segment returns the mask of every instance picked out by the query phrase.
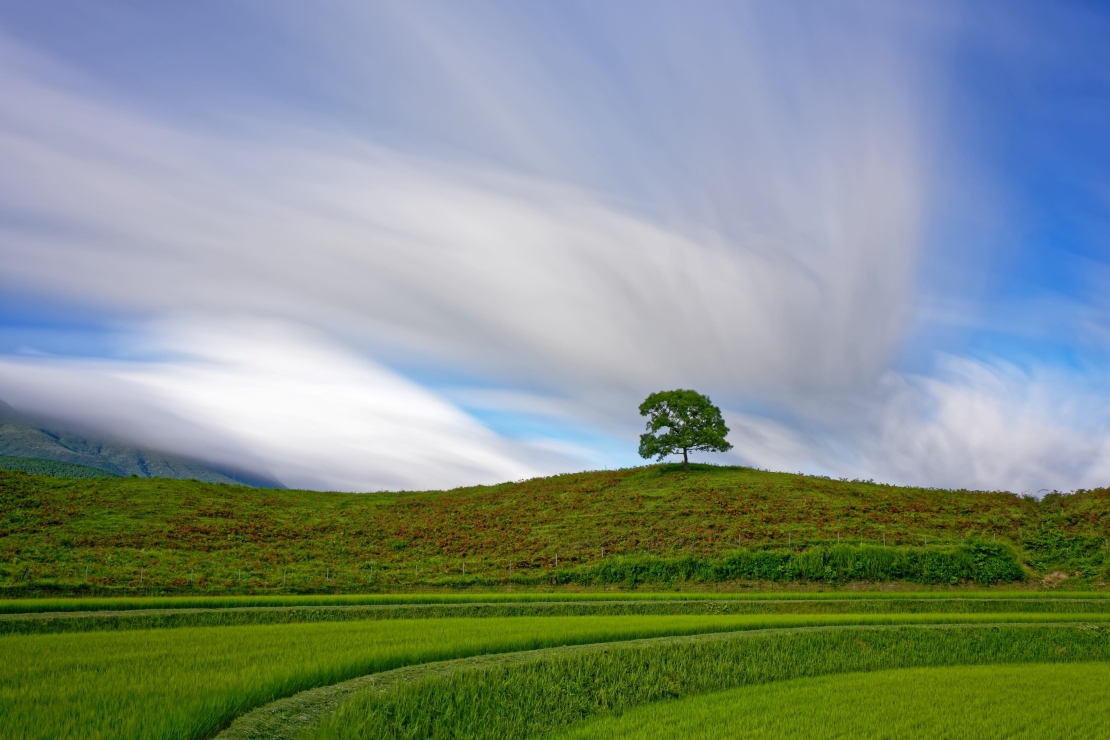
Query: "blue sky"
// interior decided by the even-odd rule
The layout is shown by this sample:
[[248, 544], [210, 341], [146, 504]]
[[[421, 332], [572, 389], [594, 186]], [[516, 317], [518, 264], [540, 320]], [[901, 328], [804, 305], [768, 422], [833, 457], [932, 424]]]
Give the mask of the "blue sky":
[[690, 386], [708, 394], [725, 410], [736, 449], [715, 461], [922, 485], [1038, 491], [1106, 485], [1110, 478], [1110, 269], [1110, 13], [1097, 3], [934, 4], [897, 8], [888, 3], [367, 3], [202, 2], [180, 5], [56, 3], [0, 6], [0, 396], [13, 406], [196, 457], [254, 467], [291, 485], [362, 490], [490, 482], [552, 472], [636, 464], [637, 404], [651, 390]]

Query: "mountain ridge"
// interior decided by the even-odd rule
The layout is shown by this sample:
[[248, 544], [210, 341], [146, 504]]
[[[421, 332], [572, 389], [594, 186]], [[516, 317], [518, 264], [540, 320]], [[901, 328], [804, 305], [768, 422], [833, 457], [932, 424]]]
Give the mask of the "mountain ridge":
[[213, 483], [242, 484], [275, 488], [285, 488], [280, 482], [267, 476], [227, 469], [159, 450], [147, 448], [76, 428], [63, 422], [35, 418], [21, 413], [0, 399], [0, 456], [32, 458], [97, 468], [122, 476], [155, 477], [198, 480]]

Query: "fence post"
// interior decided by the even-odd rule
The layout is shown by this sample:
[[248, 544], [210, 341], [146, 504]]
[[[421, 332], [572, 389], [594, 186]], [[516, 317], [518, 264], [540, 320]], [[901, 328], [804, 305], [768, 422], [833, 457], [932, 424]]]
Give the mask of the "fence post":
[[88, 579], [88, 575], [89, 567], [90, 566], [86, 565], [85, 572], [85, 581], [89, 580]]
[[284, 589], [286, 585], [286, 580], [287, 570], [283, 568], [283, 578], [282, 585]]
[[144, 568], [141, 565], [140, 572], [140, 587], [143, 583]]

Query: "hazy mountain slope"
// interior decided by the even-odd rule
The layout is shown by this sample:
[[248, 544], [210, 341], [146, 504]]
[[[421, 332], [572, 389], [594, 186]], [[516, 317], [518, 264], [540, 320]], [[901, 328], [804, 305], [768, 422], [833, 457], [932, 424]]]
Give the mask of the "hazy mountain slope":
[[121, 474], [100, 468], [41, 458], [23, 457], [16, 457], [0, 455], [0, 469], [9, 470], [18, 470], [38, 475], [44, 475], [54, 477], [77, 478], [117, 477]]
[[132, 445], [64, 428], [57, 424], [46, 423], [23, 416], [9, 405], [0, 400], [0, 455], [43, 459], [94, 467], [125, 476], [136, 475], [140, 477], [191, 478], [207, 482], [260, 484], [272, 486], [281, 484], [261, 476], [241, 475], [228, 471], [222, 471], [191, 460], [160, 451], [140, 448]]

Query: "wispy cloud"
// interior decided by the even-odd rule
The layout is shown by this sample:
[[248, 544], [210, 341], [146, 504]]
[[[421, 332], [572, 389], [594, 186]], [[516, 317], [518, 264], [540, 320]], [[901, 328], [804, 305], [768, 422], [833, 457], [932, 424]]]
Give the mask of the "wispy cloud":
[[[896, 12], [854, 3], [814, 7], [642, 4], [635, 20], [609, 6], [507, 7], [412, 3], [304, 7], [294, 2], [225, 10], [224, 24], [188, 26], [196, 43], [161, 52], [157, 36], [179, 25], [137, 12], [103, 27], [146, 34], [143, 52], [159, 60], [167, 89], [72, 50], [0, 36], [0, 290], [110, 318], [111, 328], [133, 340], [109, 359], [9, 358], [0, 367], [0, 393], [13, 403], [96, 421], [189, 454], [246, 458], [291, 485], [349, 488], [446, 485], [615, 461], [608, 445], [635, 442], [638, 400], [659, 387], [697, 387], [729, 409], [742, 459], [769, 467], [881, 476], [918, 483], [1026, 487], [1040, 481], [1087, 481], [1097, 472], [1095, 447], [1053, 464], [1083, 425], [1078, 417], [1057, 417], [1058, 442], [1005, 436], [1048, 419], [1048, 407], [990, 385], [983, 376], [946, 370], [933, 381], [891, 371], [919, 307], [920, 261], [943, 153], [935, 114], [940, 84], [934, 35], [953, 21], [946, 8]], [[478, 419], [492, 411], [557, 422], [562, 431], [500, 436]], [[241, 37], [246, 54], [231, 54], [219, 34]], [[1010, 445], [971, 444], [995, 429]], [[989, 460], [977, 467], [957, 454], [970, 448]]]
[[0, 383], [24, 409], [62, 417], [158, 448], [267, 473], [293, 487], [357, 490], [439, 487], [520, 479], [582, 463], [560, 451], [501, 439], [449, 403], [382, 366], [296, 328], [272, 322], [224, 319], [218, 323], [176, 323], [148, 327], [144, 344], [134, 349], [157, 359], [138, 361], [15, 359], [0, 362]]

